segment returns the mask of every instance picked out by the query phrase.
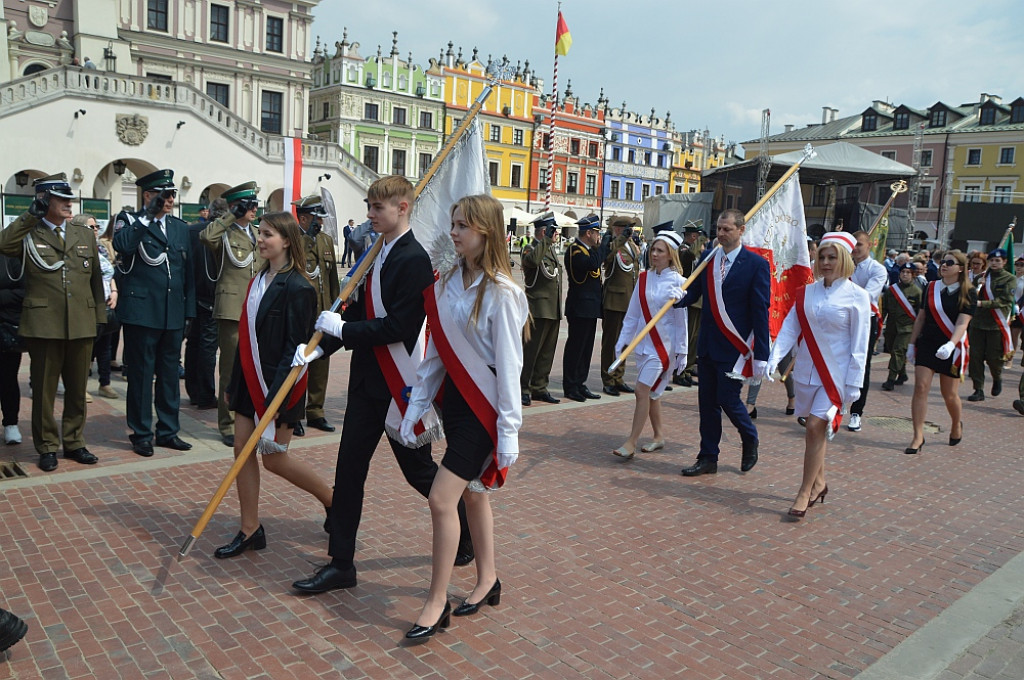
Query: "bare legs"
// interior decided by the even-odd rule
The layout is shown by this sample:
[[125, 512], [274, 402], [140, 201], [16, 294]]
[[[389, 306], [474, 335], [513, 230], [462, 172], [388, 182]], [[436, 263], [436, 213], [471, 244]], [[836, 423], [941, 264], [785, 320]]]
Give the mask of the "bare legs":
[[[915, 369], [915, 387], [911, 406], [913, 427], [913, 437], [909, 448], [915, 448], [920, 446], [924, 440], [923, 428], [927, 412], [927, 401], [933, 378], [935, 373], [931, 369], [918, 365]], [[951, 420], [950, 437], [957, 438], [962, 436], [961, 422], [962, 418], [962, 404], [958, 392], [960, 379], [940, 374], [940, 389], [946, 408]]]
[[639, 438], [649, 417], [653, 430], [654, 441], [663, 441], [661, 409], [660, 400], [650, 398], [651, 387], [638, 382], [635, 389], [636, 404], [633, 417], [631, 433], [622, 448], [629, 452], [635, 452]]
[[803, 468], [802, 483], [792, 506], [792, 510], [803, 511], [808, 507], [810, 500], [823, 490], [826, 485], [824, 475], [824, 462], [827, 443], [827, 432], [828, 422], [818, 417], [812, 415], [807, 418], [805, 438], [805, 451]]
[[951, 419], [950, 433], [950, 437], [954, 438], [958, 438], [962, 437], [962, 403], [959, 397], [958, 388], [961, 380], [948, 376], [940, 375], [940, 388], [942, 396]]

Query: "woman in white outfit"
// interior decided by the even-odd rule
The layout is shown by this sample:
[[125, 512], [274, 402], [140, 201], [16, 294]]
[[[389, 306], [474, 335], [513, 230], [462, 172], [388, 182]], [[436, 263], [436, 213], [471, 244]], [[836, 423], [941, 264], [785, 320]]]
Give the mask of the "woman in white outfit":
[[[657, 451], [665, 447], [659, 398], [671, 379], [673, 372], [685, 369], [687, 352], [687, 309], [673, 307], [659, 320], [654, 329], [640, 341], [635, 350], [638, 369], [638, 375], [635, 393], [636, 403], [630, 435], [624, 444], [612, 452], [629, 460], [634, 457], [638, 440], [649, 417], [653, 430], [653, 440], [641, 448], [643, 452]], [[684, 282], [678, 253], [683, 237], [672, 231], [662, 231], [656, 236], [650, 247], [650, 268], [641, 273], [630, 302], [616, 346], [616, 355], [620, 354], [636, 335], [669, 300], [677, 301], [683, 297], [681, 287]]]
[[795, 345], [797, 349], [792, 375], [795, 383], [795, 410], [797, 415], [806, 418], [805, 450], [802, 483], [788, 515], [796, 521], [805, 516], [807, 509], [819, 500], [824, 502], [828, 489], [824, 474], [824, 461], [827, 443], [838, 430], [842, 414], [859, 396], [866, 362], [871, 316], [870, 302], [866, 291], [849, 280], [855, 268], [851, 255], [856, 242], [852, 235], [842, 232], [833, 232], [825, 235], [818, 246], [814, 266], [816, 281], [802, 289], [787, 316], [772, 349], [764, 377], [770, 377], [781, 361]]

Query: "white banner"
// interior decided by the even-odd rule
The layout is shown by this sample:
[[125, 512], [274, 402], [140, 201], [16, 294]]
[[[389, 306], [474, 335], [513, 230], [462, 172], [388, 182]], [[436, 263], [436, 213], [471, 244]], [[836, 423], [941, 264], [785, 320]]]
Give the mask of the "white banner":
[[776, 280], [781, 280], [783, 273], [797, 264], [809, 268], [810, 262], [806, 236], [806, 226], [799, 180], [799, 173], [795, 172], [785, 183], [748, 221], [742, 239], [743, 244], [752, 248], [772, 251], [775, 269], [772, 273]]
[[326, 218], [322, 218], [323, 231], [331, 237], [342, 253], [344, 249], [344, 245], [339, 238], [338, 223], [335, 204], [332, 195], [326, 187], [321, 187], [321, 192], [322, 206], [327, 214]]

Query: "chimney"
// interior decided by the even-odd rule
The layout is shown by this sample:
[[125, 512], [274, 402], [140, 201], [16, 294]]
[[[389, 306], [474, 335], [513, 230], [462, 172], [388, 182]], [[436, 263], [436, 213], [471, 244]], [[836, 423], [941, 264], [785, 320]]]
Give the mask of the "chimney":
[[833, 122], [837, 120], [837, 118], [839, 111], [837, 108], [832, 108], [831, 111], [831, 118], [830, 122]]
[[783, 127], [785, 127], [785, 132], [790, 132], [794, 129], [794, 125], [792, 124], [787, 124]]
[[989, 101], [991, 101], [997, 104], [1002, 104], [1002, 99], [999, 95], [995, 95], [984, 93], [980, 94], [980, 103], [983, 104]]
[[822, 124], [825, 124], [829, 122], [830, 113], [832, 108], [825, 106], [827, 107], [822, 107]]

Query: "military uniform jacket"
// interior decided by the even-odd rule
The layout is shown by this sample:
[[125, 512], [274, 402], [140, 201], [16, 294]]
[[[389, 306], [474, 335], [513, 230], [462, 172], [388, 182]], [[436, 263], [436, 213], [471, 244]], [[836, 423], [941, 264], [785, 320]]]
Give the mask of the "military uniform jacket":
[[338, 276], [334, 240], [327, 234], [320, 232], [313, 236], [303, 234], [303, 240], [306, 262], [306, 270], [310, 277], [316, 290], [317, 308], [317, 313], [330, 309], [335, 300], [340, 294], [340, 285]]
[[898, 283], [887, 289], [883, 295], [882, 303], [883, 307], [882, 312], [888, 323], [893, 323], [898, 332], [910, 332], [914, 324], [916, 317], [909, 316], [896, 298], [893, 288], [898, 286], [915, 312], [920, 311], [922, 300], [922, 291], [913, 281], [907, 284]]
[[[1016, 284], [1016, 277], [1010, 272], [1005, 269], [995, 271], [991, 270], [977, 280], [978, 297], [977, 310], [971, 321], [971, 326], [979, 330], [997, 330], [999, 327], [991, 310], [998, 309], [1008, 318], [1012, 314]], [[990, 294], [994, 295], [994, 299], [982, 299], [984, 295]], [[982, 293], [982, 289], [986, 289], [986, 293]]]
[[[262, 267], [263, 259], [259, 254], [255, 244], [256, 230], [251, 224], [244, 231], [235, 225], [235, 216], [228, 212], [209, 224], [200, 234], [200, 241], [214, 253], [218, 268], [214, 275], [217, 279], [213, 315], [215, 319], [239, 321], [249, 283], [257, 271]], [[225, 252], [225, 237], [230, 252]]]
[[157, 329], [177, 330], [184, 328], [186, 318], [195, 318], [195, 282], [187, 223], [173, 216], [166, 215], [160, 219], [165, 225], [166, 233], [149, 217], [142, 215], [114, 235], [113, 244], [119, 255], [120, 276], [117, 315], [121, 323]]
[[559, 320], [562, 316], [562, 280], [560, 263], [555, 253], [552, 240], [547, 238], [540, 240], [534, 239], [523, 249], [521, 259], [523, 270], [525, 290], [532, 318]]
[[[25, 338], [68, 339], [95, 338], [98, 324], [106, 324], [105, 298], [96, 240], [92, 229], [80, 226], [61, 225], [66, 231], [63, 246], [51, 229], [38, 218], [25, 212], [0, 234], [0, 253], [24, 261], [25, 296], [18, 333]], [[53, 268], [61, 260], [64, 265]], [[24, 251], [29, 248], [33, 249], [32, 254]]]
[[604, 283], [603, 290], [603, 306], [605, 310], [625, 313], [628, 309], [630, 300], [639, 277], [640, 265], [640, 255], [639, 248], [624, 234], [610, 242], [607, 252], [603, 254]]
[[600, 318], [602, 312], [601, 259], [597, 247], [590, 248], [577, 239], [566, 250], [564, 260], [568, 278], [568, 290], [565, 306], [565, 315], [569, 317], [590, 318]]

